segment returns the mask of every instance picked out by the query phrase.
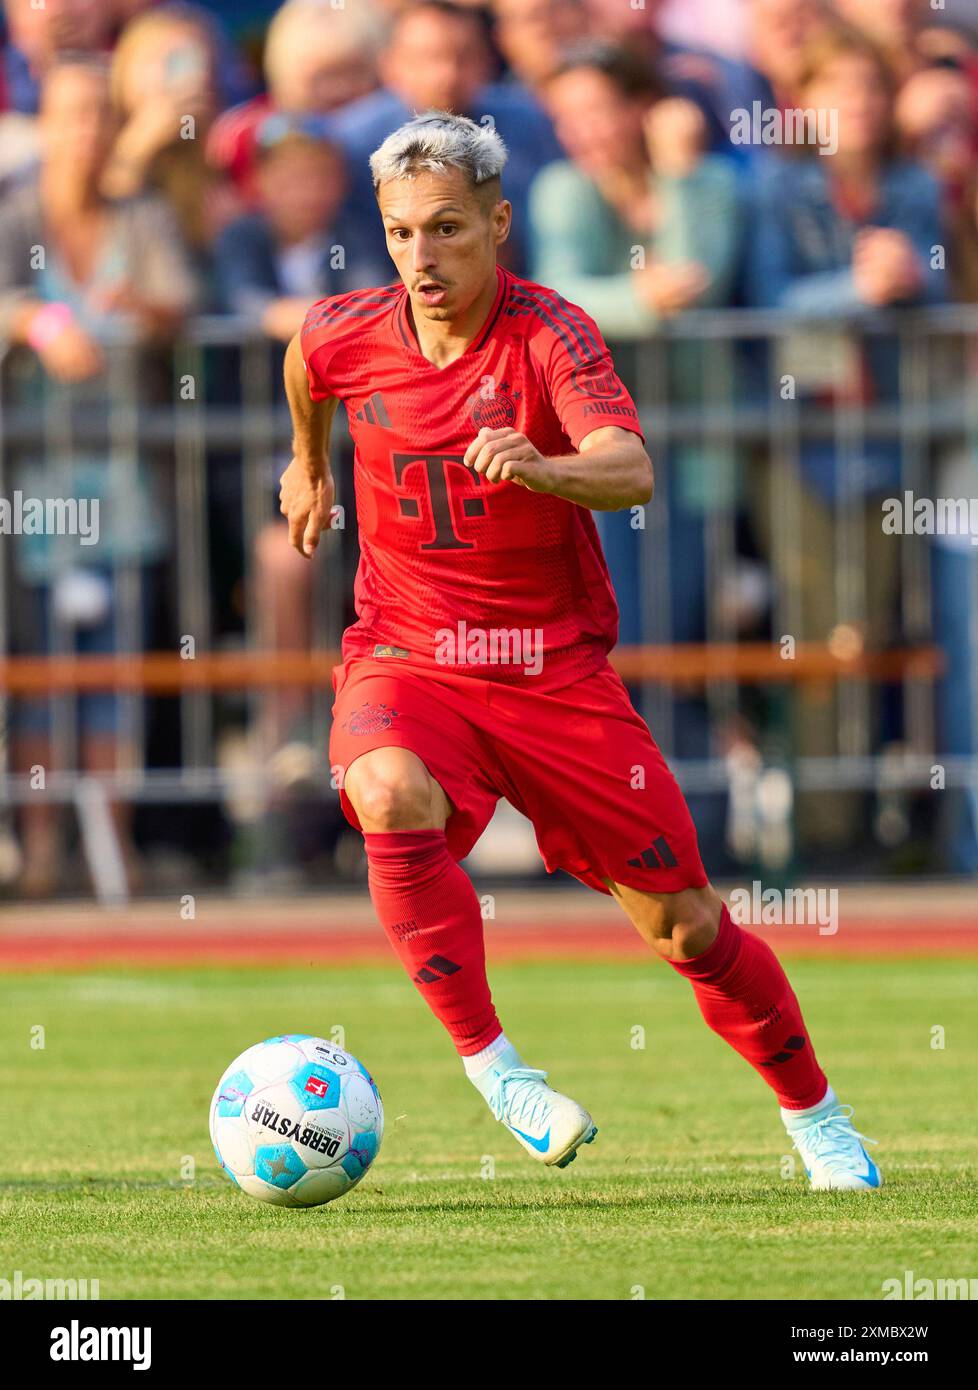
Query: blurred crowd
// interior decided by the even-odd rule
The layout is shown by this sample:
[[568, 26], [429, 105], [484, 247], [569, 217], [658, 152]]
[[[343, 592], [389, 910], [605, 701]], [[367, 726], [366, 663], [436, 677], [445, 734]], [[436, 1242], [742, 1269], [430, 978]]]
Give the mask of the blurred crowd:
[[[825, 320], [820, 350], [794, 342], [788, 366], [800, 392], [813, 400], [895, 404], [902, 368], [895, 338], [880, 334], [859, 347], [831, 327], [883, 309], [978, 301], [978, 9], [971, 0], [709, 0], [292, 0], [284, 4], [97, 0], [4, 0], [5, 36], [0, 58], [0, 338], [22, 350], [17, 399], [42, 401], [46, 383], [70, 383], [76, 399], [107, 402], [103, 329], [119, 320], [153, 348], [171, 342], [192, 314], [237, 314], [281, 348], [298, 329], [311, 299], [392, 279], [366, 162], [374, 147], [411, 113], [435, 107], [493, 120], [510, 151], [503, 187], [516, 212], [504, 262], [585, 307], [615, 344], [653, 340], [664, 323], [692, 309], [785, 308]], [[166, 589], [174, 529], [152, 498], [160, 461], [145, 451], [125, 474], [98, 452], [72, 459], [73, 485], [105, 500], [106, 528], [95, 555], [18, 537], [13, 576], [24, 603], [14, 648], [48, 650], [52, 609], [80, 651], [113, 651], [119, 644], [117, 562], [140, 565], [148, 596]], [[705, 638], [710, 516], [715, 508], [734, 508], [741, 564], [725, 578], [737, 636], [761, 632], [787, 549], [771, 532], [770, 458], [727, 459], [683, 443], [655, 461], [668, 477], [671, 630], [678, 641]], [[863, 642], [884, 647], [900, 638], [900, 553], [879, 528], [880, 499], [901, 482], [901, 444], [891, 436], [865, 440], [858, 460], [842, 457], [836, 440], [806, 442], [801, 453], [804, 531], [799, 640], [830, 640], [837, 620], [835, 511], [840, 501], [863, 509]], [[943, 751], [975, 754], [975, 686], [966, 603], [976, 554], [952, 538], [934, 538], [933, 623], [948, 660], [939, 709]], [[268, 642], [289, 649], [310, 641], [310, 575], [275, 524], [257, 537], [254, 555]], [[115, 699], [89, 695], [78, 704], [81, 758], [95, 771], [125, 762]], [[26, 891], [47, 892], [56, 880], [61, 852], [51, 811], [33, 808], [22, 817]], [[623, 636], [639, 636], [638, 537], [609, 518], [603, 535], [623, 606]], [[829, 855], [852, 842], [864, 813], [854, 798], [811, 798], [802, 831]], [[943, 867], [978, 872], [978, 794], [959, 799]], [[931, 458], [937, 495], [978, 496], [975, 444]], [[802, 714], [796, 752], [837, 753], [835, 704], [819, 693]], [[702, 397], [705, 359], [694, 343], [669, 353], [668, 399], [689, 405]], [[703, 758], [714, 744], [705, 708], [692, 699], [676, 702], [675, 753]], [[52, 733], [44, 707], [35, 704], [17, 724], [17, 764], [43, 763]], [[286, 747], [309, 712], [299, 696], [270, 703], [265, 740]], [[51, 456], [28, 448], [18, 460], [20, 484], [37, 496], [56, 492]], [[836, 113], [814, 143], [790, 144], [784, 112]], [[149, 601], [133, 620], [133, 642], [150, 643], [160, 619]], [[954, 366], [964, 383], [975, 362], [964, 348]], [[242, 602], [233, 572], [226, 584], [229, 611]], [[212, 396], [236, 402], [215, 373]], [[129, 844], [128, 812], [117, 807], [124, 844]]]

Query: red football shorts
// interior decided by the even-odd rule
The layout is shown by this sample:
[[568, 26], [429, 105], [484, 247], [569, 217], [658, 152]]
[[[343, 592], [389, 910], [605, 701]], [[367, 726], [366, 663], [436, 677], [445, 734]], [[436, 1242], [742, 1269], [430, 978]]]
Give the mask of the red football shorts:
[[[357, 757], [378, 747], [399, 746], [416, 754], [446, 793], [454, 808], [446, 827], [447, 845], [456, 861], [465, 858], [485, 830], [500, 796], [506, 799], [532, 822], [547, 871], [562, 869], [599, 891], [608, 892], [605, 879], [646, 891], [669, 892], [706, 885], [707, 877], [700, 859], [694, 825], [681, 792], [643, 720], [633, 708], [624, 685], [609, 664], [563, 689], [538, 693], [530, 681], [517, 686], [448, 671], [432, 672], [402, 665], [399, 659], [356, 658], [333, 669], [335, 699], [329, 750], [331, 768], [340, 781]], [[340, 790], [345, 817], [357, 830], [361, 828], [349, 798]]]

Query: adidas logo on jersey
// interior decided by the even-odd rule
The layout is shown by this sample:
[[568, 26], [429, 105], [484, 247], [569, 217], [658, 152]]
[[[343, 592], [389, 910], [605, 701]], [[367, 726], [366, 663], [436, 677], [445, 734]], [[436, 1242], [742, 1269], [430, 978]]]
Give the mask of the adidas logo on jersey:
[[355, 419], [388, 429], [392, 428], [392, 424], [380, 392], [375, 391], [355, 414]]

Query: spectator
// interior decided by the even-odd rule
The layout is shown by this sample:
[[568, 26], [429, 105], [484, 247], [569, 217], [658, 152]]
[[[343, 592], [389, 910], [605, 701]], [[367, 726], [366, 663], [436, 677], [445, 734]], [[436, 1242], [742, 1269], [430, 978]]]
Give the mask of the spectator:
[[895, 69], [896, 65], [914, 58], [918, 37], [925, 17], [930, 11], [929, 0], [836, 0], [836, 7], [839, 13], [854, 26], [859, 28], [875, 43]]
[[660, 320], [697, 303], [726, 302], [739, 250], [736, 174], [727, 160], [706, 153], [707, 128], [698, 107], [682, 98], [667, 98], [642, 61], [616, 47], [590, 42], [570, 52], [544, 89], [559, 139], [571, 158], [551, 164], [535, 179], [530, 196], [533, 277], [559, 290], [594, 316], [605, 333], [615, 338], [645, 336]]
[[254, 207], [260, 202], [257, 174], [257, 131], [270, 110], [295, 115], [323, 115], [337, 110], [372, 91], [377, 83], [376, 64], [383, 31], [382, 21], [367, 0], [348, 7], [335, 8], [326, 0], [289, 0], [276, 13], [267, 31], [264, 61], [268, 95], [259, 96], [224, 113], [213, 126], [207, 151], [211, 163], [229, 177], [247, 206]]
[[[752, 112], [754, 102], [760, 102], [763, 110], [799, 107], [799, 89], [804, 71], [805, 57], [818, 33], [826, 27], [830, 13], [824, 0], [747, 0], [748, 28], [746, 57], [731, 85], [733, 107]], [[768, 146], [749, 146], [742, 149], [749, 162], [764, 158]]]
[[8, 110], [0, 112], [0, 186], [5, 181], [20, 174], [36, 162], [39, 150], [36, 116]]
[[[185, 7], [193, 10], [208, 26], [214, 51], [218, 87], [222, 107], [242, 103], [254, 95], [258, 87], [257, 73], [245, 53], [237, 45], [227, 27], [228, 7], [210, 0], [191, 5], [185, 0], [181, 0]], [[162, 0], [104, 0], [114, 15], [116, 39], [136, 16], [158, 6]], [[235, 22], [240, 18], [241, 12], [240, 1], [232, 10]], [[173, 0], [163, 0], [164, 4]]]
[[[863, 31], [880, 48], [897, 80], [901, 82], [922, 68], [950, 57], [965, 66], [974, 56], [972, 40], [963, 29], [937, 22], [945, 10], [945, 3], [935, 4], [928, 0], [836, 0], [838, 9], [845, 19]], [[969, 76], [978, 99], [978, 69], [969, 66]]]
[[206, 136], [219, 108], [213, 31], [196, 10], [178, 4], [144, 12], [129, 23], [120, 38], [112, 59], [111, 80], [113, 101], [123, 123], [105, 174], [105, 189], [111, 197], [126, 198], [151, 188], [163, 192], [176, 213], [185, 240], [201, 257], [234, 210], [228, 191], [208, 165], [205, 153]]
[[311, 301], [328, 295], [381, 283], [390, 278], [390, 262], [366, 258], [343, 206], [349, 186], [344, 153], [325, 135], [320, 121], [273, 114], [263, 122], [258, 135], [260, 210], [237, 219], [226, 228], [217, 242], [215, 259], [222, 309], [255, 318], [269, 337], [287, 343], [300, 328]]
[[978, 111], [968, 77], [956, 63], [949, 64], [921, 69], [909, 78], [899, 93], [896, 108], [896, 126], [902, 152], [926, 166], [943, 186], [949, 213], [951, 266], [955, 299], [978, 302], [978, 229], [975, 218], [975, 204], [978, 193]]
[[529, 90], [535, 91], [553, 75], [566, 48], [588, 36], [591, 27], [589, 13], [584, 0], [494, 0], [492, 8], [495, 21], [495, 39], [511, 74]]
[[660, 30], [671, 39], [681, 43], [705, 43], [711, 51], [735, 60], [743, 60], [747, 41], [748, 19], [744, 0], [665, 0], [661, 13]]
[[800, 97], [806, 107], [838, 111], [838, 148], [831, 154], [808, 147], [805, 159], [768, 164], [761, 181], [752, 244], [753, 301], [833, 318], [887, 306], [941, 299], [944, 293], [941, 272], [931, 266], [931, 248], [941, 240], [940, 197], [936, 181], [921, 167], [894, 157], [893, 79], [889, 67], [877, 48], [855, 30], [839, 27], [818, 38], [809, 53]]
[[[928, 171], [894, 156], [893, 76], [877, 46], [858, 31], [839, 25], [814, 40], [800, 89], [803, 106], [838, 111], [838, 145], [834, 154], [808, 149], [800, 159], [771, 161], [761, 180], [750, 242], [750, 279], [753, 301], [821, 319], [826, 328], [818, 338], [809, 332], [786, 342], [775, 371], [793, 381], [798, 397], [836, 406], [898, 402], [900, 361], [897, 345], [890, 336], [870, 335], [863, 348], [843, 327], [880, 309], [935, 302], [944, 296], [946, 275], [932, 263], [932, 247], [945, 243], [938, 186]], [[828, 640], [836, 621], [858, 627], [857, 640], [885, 646], [892, 628], [898, 573], [899, 549], [881, 528], [881, 497], [901, 485], [900, 445], [869, 434], [857, 447], [841, 449], [835, 439], [806, 443], [801, 452], [804, 545], [773, 545], [770, 498], [764, 493], [756, 509], [757, 525], [777, 564], [786, 563], [789, 549], [800, 577], [801, 640]], [[798, 827], [812, 842], [834, 852], [854, 842], [861, 811], [853, 796], [816, 794], [800, 797]], [[799, 751], [806, 756], [835, 750], [836, 704], [815, 691], [800, 694]], [[837, 612], [839, 515], [849, 518], [848, 536], [856, 527], [866, 568], [844, 611]], [[792, 582], [788, 570], [776, 576], [780, 584]]]
[[8, 39], [3, 55], [4, 75], [8, 103], [12, 110], [29, 115], [37, 114], [41, 79], [61, 53], [103, 55], [110, 50], [114, 32], [115, 16], [111, 5], [85, 0], [47, 0], [40, 5], [34, 0], [4, 0]]
[[726, 149], [729, 137], [733, 86], [740, 71], [737, 64], [704, 46], [677, 42], [667, 37], [663, 27], [665, 0], [647, 0], [635, 5], [616, 0], [585, 0], [590, 18], [590, 32], [594, 37], [619, 44], [659, 73], [674, 96], [683, 96], [699, 105], [708, 123], [710, 147], [717, 152]]
[[[443, 0], [421, 0], [394, 20], [390, 41], [381, 56], [380, 66], [383, 88], [339, 112], [336, 125], [337, 137], [346, 149], [352, 172], [354, 204], [371, 209], [375, 202], [368, 158], [388, 134], [414, 114], [432, 108], [454, 111], [480, 121], [492, 118], [509, 150], [504, 189], [514, 208], [513, 231], [508, 245], [511, 269], [523, 270], [528, 188], [541, 165], [559, 156], [559, 149], [549, 120], [533, 96], [517, 82], [493, 82], [494, 60], [483, 13]], [[385, 244], [380, 220], [374, 216], [369, 234], [378, 250]]]
[[112, 35], [112, 20], [105, 7], [86, 0], [52, 0], [42, 6], [31, 0], [4, 0], [8, 43], [0, 50], [0, 93], [4, 97], [0, 105], [0, 181], [16, 175], [37, 161], [39, 150], [37, 120], [38, 84], [42, 75], [63, 51], [98, 54], [108, 50]]
[[[99, 190], [115, 132], [107, 73], [94, 61], [71, 60], [50, 68], [43, 79], [40, 115], [41, 159], [39, 170], [10, 190], [0, 204], [0, 337], [35, 353], [35, 370], [19, 377], [18, 404], [30, 404], [43, 416], [46, 403], [60, 402], [61, 419], [73, 419], [72, 404], [106, 412], [105, 355], [97, 337], [109, 324], [124, 324], [150, 343], [170, 336], [195, 302], [194, 279], [171, 210], [155, 196], [110, 203]], [[59, 634], [59, 651], [102, 652], [115, 650], [119, 619], [117, 566], [141, 571], [146, 596], [148, 567], [166, 555], [167, 537], [146, 464], [136, 457], [107, 459], [69, 444], [65, 449], [15, 461], [14, 478], [24, 497], [98, 500], [98, 544], [85, 545], [80, 536], [20, 535], [15, 540], [15, 568], [25, 595], [17, 610], [25, 647], [43, 650], [52, 633]], [[82, 767], [103, 772], [122, 764], [130, 756], [120, 737], [118, 700], [110, 695], [88, 695], [76, 702]], [[41, 798], [24, 808], [24, 892], [40, 895], [54, 888], [61, 865], [56, 811]], [[14, 756], [19, 768], [52, 764], [46, 706], [29, 705], [19, 724]], [[117, 824], [130, 864], [134, 863], [126, 816], [117, 808]], [[145, 640], [145, 621], [135, 615], [136, 641]], [[71, 384], [67, 398], [56, 383]]]
[[[128, 19], [159, 4], [157, 0], [23, 0], [5, 0], [9, 41], [0, 58], [0, 109], [7, 108], [0, 117], [0, 180], [37, 160], [36, 118], [38, 82], [45, 69], [62, 53], [108, 55]], [[246, 66], [211, 13], [202, 8], [183, 6], [206, 27], [216, 52], [221, 98], [238, 100], [255, 86]]]
[[628, 45], [633, 53], [652, 62], [662, 59], [661, 17], [666, 0], [650, 0], [643, 6], [622, 5], [616, 0], [584, 0], [590, 19], [590, 33], [592, 37], [623, 46]]

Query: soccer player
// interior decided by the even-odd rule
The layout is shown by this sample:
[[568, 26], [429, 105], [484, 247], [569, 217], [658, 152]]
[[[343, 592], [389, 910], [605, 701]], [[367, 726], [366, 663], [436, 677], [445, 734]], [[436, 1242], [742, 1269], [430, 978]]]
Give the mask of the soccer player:
[[769, 1084], [814, 1188], [872, 1189], [883, 1181], [817, 1062], [797, 1000], [770, 946], [735, 924], [704, 872], [691, 819], [677, 784], [606, 655], [617, 639], [618, 611], [591, 511], [643, 506], [652, 498], [653, 474], [635, 409], [592, 318], [560, 295], [496, 266], [512, 215], [500, 186], [506, 151], [497, 133], [460, 116], [430, 111], [391, 133], [369, 160], [398, 284], [332, 296], [314, 305], [286, 354], [286, 387], [294, 425], [293, 459], [282, 478], [281, 503], [294, 547], [309, 556], [329, 523], [335, 491], [329, 465], [330, 426], [339, 401], [345, 404], [356, 448], [355, 487], [361, 556], [355, 591], [358, 620], [344, 634], [342, 664], [335, 670], [330, 762], [341, 770], [343, 810], [364, 836], [372, 901], [393, 948], [459, 1052], [467, 1075], [524, 1149], [545, 1163], [563, 1168], [597, 1132], [589, 1112], [547, 1085], [547, 1073], [528, 1066], [501, 1028], [487, 983], [480, 901], [459, 863], [477, 842], [501, 796], [531, 819], [547, 870], [562, 868], [599, 892], [614, 895], [648, 945], [689, 981], [704, 1018]]

